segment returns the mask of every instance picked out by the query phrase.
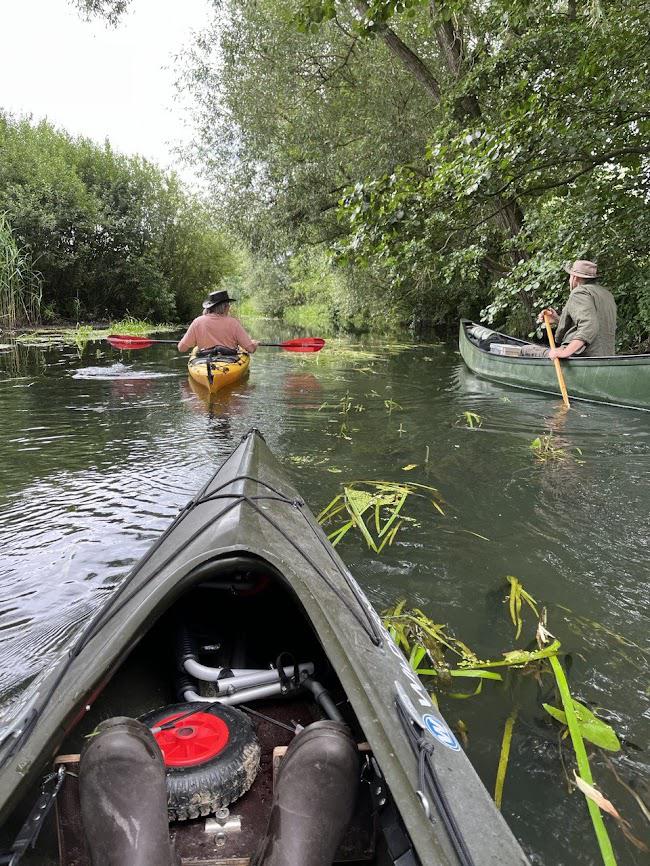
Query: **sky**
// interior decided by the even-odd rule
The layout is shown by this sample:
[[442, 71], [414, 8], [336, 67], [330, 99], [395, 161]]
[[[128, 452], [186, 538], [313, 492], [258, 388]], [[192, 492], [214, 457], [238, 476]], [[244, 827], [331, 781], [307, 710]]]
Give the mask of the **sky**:
[[0, 56], [0, 108], [15, 115], [32, 115], [34, 119], [45, 118], [74, 135], [83, 135], [102, 143], [107, 137], [116, 150], [128, 154], [140, 154], [166, 168], [175, 167], [186, 181], [193, 183], [193, 172], [179, 164], [173, 148], [189, 140], [190, 134], [187, 111], [177, 100], [174, 83], [177, 74], [174, 57], [210, 19], [210, 0], [132, 0], [132, 8], [114, 30], [99, 19], [87, 23], [67, 0], [0, 0], [0, 33], [2, 37]]

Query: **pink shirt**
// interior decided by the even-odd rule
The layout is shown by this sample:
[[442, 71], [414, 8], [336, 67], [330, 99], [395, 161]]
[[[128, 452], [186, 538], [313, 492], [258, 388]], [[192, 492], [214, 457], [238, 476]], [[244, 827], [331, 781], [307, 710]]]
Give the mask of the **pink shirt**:
[[230, 315], [203, 314], [193, 320], [183, 337], [178, 344], [178, 350], [184, 352], [196, 346], [200, 349], [205, 349], [217, 345], [236, 349], [238, 346], [252, 354], [257, 348], [239, 321]]

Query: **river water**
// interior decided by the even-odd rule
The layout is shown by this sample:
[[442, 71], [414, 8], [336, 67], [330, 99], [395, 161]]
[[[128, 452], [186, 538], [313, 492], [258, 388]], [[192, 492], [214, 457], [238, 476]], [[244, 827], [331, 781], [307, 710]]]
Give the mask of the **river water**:
[[[249, 378], [209, 404], [189, 383], [184, 361], [170, 345], [121, 354], [93, 341], [83, 349], [26, 347], [0, 356], [0, 708], [8, 719], [37, 686], [39, 674], [63, 652], [71, 637], [251, 426], [259, 428], [315, 514], [339, 494], [343, 483], [362, 479], [415, 482], [437, 488], [444, 516], [426, 498], [409, 497], [402, 513], [407, 517], [391, 545], [379, 555], [371, 553], [361, 537], [350, 532], [337, 548], [379, 611], [403, 597], [447, 628], [484, 658], [494, 658], [534, 637], [535, 619], [524, 611], [524, 640], [516, 642], [506, 603], [506, 575], [514, 575], [548, 612], [548, 627], [570, 654], [571, 691], [615, 727], [624, 749], [611, 759], [617, 776], [648, 801], [648, 600], [650, 414], [576, 403], [567, 415], [557, 400], [484, 383], [466, 370], [453, 344], [356, 343], [333, 338], [319, 355], [296, 355], [269, 348], [255, 354]], [[504, 792], [503, 812], [534, 864], [589, 864], [601, 862], [582, 794], [568, 791], [558, 751], [557, 730], [542, 709], [537, 684], [531, 679], [518, 694], [519, 711]], [[465, 726], [468, 753], [488, 788], [493, 791], [503, 726], [512, 705], [506, 686], [487, 682], [481, 694], [469, 699], [441, 698], [441, 708], [452, 727]], [[627, 817], [634, 835], [642, 838], [647, 826], [637, 802], [598, 753], [592, 761], [595, 781]], [[643, 863], [645, 856], [607, 819], [619, 864]], [[535, 438], [550, 431], [566, 457], [561, 461], [541, 463], [529, 446]], [[254, 336], [274, 340], [289, 337], [273, 322], [253, 322]], [[476, 682], [456, 680], [457, 691], [471, 691]], [[554, 703], [550, 683], [543, 682], [544, 699]]]

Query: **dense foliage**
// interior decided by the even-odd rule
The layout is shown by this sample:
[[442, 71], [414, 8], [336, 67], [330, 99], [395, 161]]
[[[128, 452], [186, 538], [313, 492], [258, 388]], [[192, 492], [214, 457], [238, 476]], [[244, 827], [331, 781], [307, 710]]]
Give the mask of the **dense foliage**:
[[[191, 318], [204, 294], [235, 268], [234, 259], [212, 213], [184, 190], [178, 179], [140, 158], [116, 154], [108, 143], [101, 147], [88, 140], [74, 138], [44, 122], [37, 124], [0, 115], [0, 213], [20, 254], [40, 276], [42, 288], [41, 311], [45, 319], [60, 316], [75, 319], [129, 314], [158, 320]], [[24, 308], [18, 319], [34, 318], [33, 307], [29, 316]]]
[[520, 0], [258, 0], [254, 3], [215, 0], [214, 25], [199, 38], [188, 62], [186, 84], [196, 96], [198, 122], [197, 155], [204, 161], [231, 221], [258, 253], [282, 268], [300, 248], [305, 264], [315, 248], [336, 252], [351, 312], [369, 309], [401, 318], [453, 325], [459, 314], [469, 314], [523, 333], [531, 331], [534, 310], [547, 302], [561, 303], [567, 286], [561, 263], [577, 257], [595, 258], [619, 305], [621, 347], [638, 347], [647, 342], [650, 325], [649, 189], [650, 181], [648, 0], [564, 0], [543, 4]]

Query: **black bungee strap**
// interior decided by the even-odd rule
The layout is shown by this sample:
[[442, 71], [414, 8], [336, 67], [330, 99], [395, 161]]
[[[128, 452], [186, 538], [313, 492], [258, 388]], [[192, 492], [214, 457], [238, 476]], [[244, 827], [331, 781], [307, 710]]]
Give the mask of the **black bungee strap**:
[[435, 817], [430, 807], [429, 798], [444, 827], [450, 842], [461, 866], [476, 866], [472, 856], [438, 777], [433, 758], [435, 749], [435, 745], [430, 735], [426, 731], [416, 732], [414, 721], [403, 705], [398, 697], [394, 702], [401, 722], [418, 760], [418, 792], [426, 814], [430, 821], [434, 822]]
[[9, 851], [0, 853], [0, 863], [4, 866], [16, 866], [20, 861], [28, 849], [34, 847], [47, 816], [62, 786], [66, 773], [65, 767], [61, 764], [56, 771], [46, 776], [41, 783], [41, 793], [22, 826]]

